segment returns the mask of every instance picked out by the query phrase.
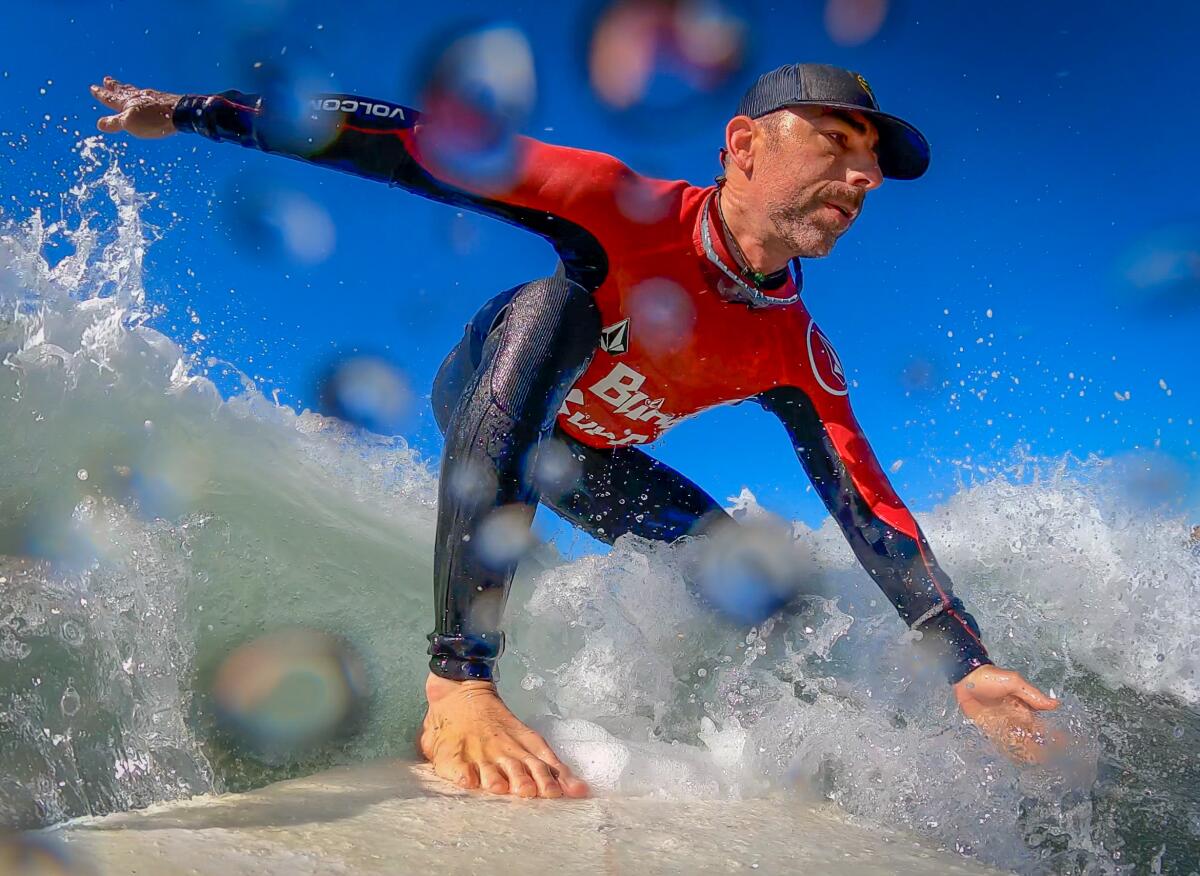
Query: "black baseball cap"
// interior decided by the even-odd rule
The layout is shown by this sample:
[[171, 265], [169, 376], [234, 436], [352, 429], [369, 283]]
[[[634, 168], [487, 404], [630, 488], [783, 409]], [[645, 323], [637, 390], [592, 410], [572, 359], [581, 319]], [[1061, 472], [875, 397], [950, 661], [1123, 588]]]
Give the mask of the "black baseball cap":
[[737, 114], [756, 118], [788, 106], [808, 104], [858, 111], [871, 120], [880, 135], [878, 149], [880, 169], [885, 177], [897, 179], [916, 179], [927, 170], [930, 160], [930, 149], [926, 138], [911, 124], [895, 116], [882, 112], [871, 88], [863, 76], [851, 71], [825, 64], [805, 63], [783, 65], [759, 77], [745, 94], [738, 105]]

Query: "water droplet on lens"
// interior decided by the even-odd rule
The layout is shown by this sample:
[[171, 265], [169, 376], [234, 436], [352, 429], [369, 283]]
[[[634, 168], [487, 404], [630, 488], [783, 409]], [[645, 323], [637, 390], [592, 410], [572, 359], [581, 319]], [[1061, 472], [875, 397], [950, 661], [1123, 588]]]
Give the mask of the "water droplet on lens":
[[349, 644], [334, 636], [311, 629], [292, 629], [265, 635], [234, 650], [222, 663], [214, 677], [212, 694], [221, 723], [252, 752], [270, 762], [282, 762], [349, 729], [357, 710], [365, 704], [368, 693], [366, 671], [359, 655]]
[[786, 527], [770, 522], [756, 520], [745, 523], [729, 523], [709, 531], [701, 546], [701, 556], [695, 582], [708, 604], [739, 623], [762, 623], [795, 595], [798, 584], [795, 557], [792, 551], [790, 534]]
[[395, 434], [401, 429], [412, 402], [413, 395], [406, 377], [398, 368], [379, 356], [361, 355], [349, 357], [331, 365], [319, 381], [319, 389], [322, 413], [333, 416], [378, 434], [387, 435]]
[[520, 560], [534, 545], [536, 541], [530, 529], [532, 510], [524, 505], [515, 504], [501, 507], [492, 512], [478, 528], [475, 549], [486, 564], [500, 569]]
[[267, 257], [283, 258], [306, 265], [318, 264], [333, 254], [336, 242], [336, 229], [329, 213], [322, 205], [303, 192], [280, 188], [251, 188], [248, 192], [242, 182], [225, 197], [228, 220], [238, 236], [253, 244], [252, 249]]
[[1200, 306], [1200, 225], [1169, 225], [1147, 232], [1131, 242], [1118, 258], [1116, 266], [1117, 294], [1122, 302], [1134, 305], [1147, 315], [1168, 317], [1196, 313]]
[[496, 496], [497, 482], [495, 470], [489, 465], [471, 460], [455, 464], [448, 473], [447, 487], [453, 497], [466, 505], [475, 505], [492, 499]]
[[521, 680], [521, 688], [527, 691], [531, 691], [541, 687], [545, 684], [545, 679], [536, 675], [528, 674]]
[[63, 713], [67, 717], [73, 717], [79, 710], [81, 706], [81, 699], [78, 693], [71, 685], [65, 688], [60, 701], [60, 707]]
[[564, 442], [556, 439], [550, 439], [539, 444], [531, 451], [533, 463], [532, 479], [539, 492], [551, 496], [560, 496], [569, 491], [577, 484], [582, 473], [582, 468], [579, 461]]
[[506, 190], [511, 184], [520, 159], [517, 136], [534, 109], [537, 89], [532, 50], [523, 32], [511, 26], [489, 26], [462, 35], [450, 42], [431, 65], [422, 93], [419, 141], [422, 155], [437, 171], [476, 187], [498, 192]]
[[84, 632], [77, 623], [71, 620], [64, 620], [60, 628], [60, 633], [63, 640], [68, 644], [76, 647], [84, 641]]
[[695, 306], [685, 290], [671, 281], [663, 278], [654, 278], [638, 284], [629, 293], [627, 305], [631, 319], [631, 326], [636, 326], [638, 344], [651, 350], [663, 352], [675, 352], [685, 348], [691, 338], [696, 317]]
[[604, 8], [594, 27], [588, 54], [589, 80], [598, 98], [610, 108], [624, 112], [638, 111], [659, 114], [686, 109], [719, 92], [740, 70], [744, 59], [747, 27], [743, 19], [718, 0], [618, 0]]
[[839, 45], [850, 47], [862, 45], [875, 37], [882, 27], [888, 13], [888, 0], [828, 0], [825, 11], [825, 26], [832, 40]]

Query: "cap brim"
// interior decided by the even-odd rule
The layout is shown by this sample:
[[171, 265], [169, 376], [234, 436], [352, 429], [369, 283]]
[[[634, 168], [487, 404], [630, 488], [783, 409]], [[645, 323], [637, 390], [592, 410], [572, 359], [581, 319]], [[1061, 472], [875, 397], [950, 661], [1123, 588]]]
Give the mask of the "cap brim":
[[885, 178], [908, 180], [919, 178], [926, 172], [930, 163], [930, 148], [927, 140], [913, 125], [893, 115], [854, 104], [822, 101], [810, 101], [788, 105], [813, 105], [826, 106], [860, 113], [872, 121], [876, 128], [879, 136], [878, 152], [880, 168]]
[[926, 172], [930, 163], [930, 147], [925, 137], [913, 126], [900, 118], [878, 111], [864, 113], [875, 123], [880, 139], [878, 152], [880, 160], [880, 167], [885, 177], [903, 180], [917, 179]]

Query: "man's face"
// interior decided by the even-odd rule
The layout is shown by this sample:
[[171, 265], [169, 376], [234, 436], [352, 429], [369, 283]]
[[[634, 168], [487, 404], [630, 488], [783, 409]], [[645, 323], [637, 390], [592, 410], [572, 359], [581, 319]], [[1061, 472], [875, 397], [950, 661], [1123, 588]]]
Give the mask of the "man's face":
[[876, 151], [879, 137], [873, 125], [859, 112], [800, 106], [780, 110], [758, 119], [762, 136], [757, 143], [751, 185], [778, 237], [801, 257], [824, 257], [860, 214], [867, 192], [883, 184]]

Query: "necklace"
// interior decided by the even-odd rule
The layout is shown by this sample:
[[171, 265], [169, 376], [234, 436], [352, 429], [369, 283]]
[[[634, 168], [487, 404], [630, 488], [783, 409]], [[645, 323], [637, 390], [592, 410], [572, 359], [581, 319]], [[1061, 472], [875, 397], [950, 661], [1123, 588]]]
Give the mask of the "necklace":
[[768, 275], [753, 269], [749, 266], [749, 261], [724, 217], [719, 187], [714, 194], [717, 210], [717, 215], [722, 227], [724, 238], [745, 276], [753, 282], [756, 287], [761, 287], [766, 280]]
[[715, 190], [704, 202], [701, 218], [701, 239], [706, 257], [732, 282], [732, 286], [724, 281], [718, 283], [718, 289], [727, 297], [742, 301], [754, 308], [793, 304], [799, 299], [800, 279], [798, 259], [792, 262], [795, 268], [796, 292], [787, 298], [781, 298], [764, 295], [757, 285], [751, 286], [747, 282], [724, 263], [713, 248], [709, 226], [710, 205], [716, 194]]

